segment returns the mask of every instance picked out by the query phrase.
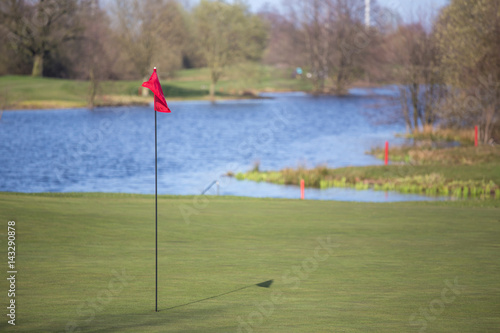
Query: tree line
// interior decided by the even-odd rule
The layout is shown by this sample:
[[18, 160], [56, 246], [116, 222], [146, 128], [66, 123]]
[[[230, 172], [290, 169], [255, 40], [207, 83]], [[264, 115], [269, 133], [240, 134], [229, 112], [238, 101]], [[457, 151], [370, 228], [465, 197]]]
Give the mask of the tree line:
[[365, 22], [365, 0], [289, 0], [279, 10], [268, 6], [253, 14], [244, 2], [233, 2], [201, 0], [193, 6], [184, 6], [176, 0], [113, 0], [103, 5], [97, 0], [5, 0], [0, 3], [0, 74], [24, 74], [90, 80], [96, 90], [100, 79], [145, 79], [154, 63], [163, 77], [173, 75], [181, 68], [209, 67], [211, 80], [210, 93], [214, 97], [215, 87], [229, 65], [244, 62], [255, 62], [290, 69], [303, 68], [302, 79], [310, 80], [315, 94], [345, 94], [354, 81], [393, 84], [397, 92], [392, 104], [377, 109], [372, 116], [404, 122], [409, 132], [431, 129], [438, 121], [441, 126], [458, 127], [480, 126], [481, 141], [490, 142], [499, 125], [500, 61], [500, 2], [493, 0], [451, 0], [449, 5], [437, 12], [421, 12], [413, 23], [406, 23], [395, 13], [372, 0], [370, 23]]

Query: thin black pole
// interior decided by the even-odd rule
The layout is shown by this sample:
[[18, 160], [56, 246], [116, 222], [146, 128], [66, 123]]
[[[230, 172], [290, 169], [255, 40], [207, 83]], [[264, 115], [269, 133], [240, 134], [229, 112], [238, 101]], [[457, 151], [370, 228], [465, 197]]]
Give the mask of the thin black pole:
[[157, 112], [158, 111], [154, 110], [155, 116], [155, 311], [158, 312], [158, 236], [157, 219], [158, 215], [157, 210]]

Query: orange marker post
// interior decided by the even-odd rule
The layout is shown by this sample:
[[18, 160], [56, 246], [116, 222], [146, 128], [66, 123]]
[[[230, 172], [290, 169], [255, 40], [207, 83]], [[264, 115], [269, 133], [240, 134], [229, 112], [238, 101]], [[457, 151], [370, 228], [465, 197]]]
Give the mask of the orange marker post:
[[474, 143], [475, 141], [475, 145], [477, 148], [478, 144], [478, 127], [476, 124], [475, 129], [475, 139]]
[[388, 165], [389, 151], [389, 144], [387, 140], [385, 143], [385, 165]]
[[302, 178], [300, 182], [301, 192], [301, 199], [304, 200], [304, 181]]

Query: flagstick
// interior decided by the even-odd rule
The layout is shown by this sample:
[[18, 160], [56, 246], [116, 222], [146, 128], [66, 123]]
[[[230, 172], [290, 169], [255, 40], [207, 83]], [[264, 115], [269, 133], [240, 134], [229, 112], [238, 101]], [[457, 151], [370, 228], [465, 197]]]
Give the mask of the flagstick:
[[157, 218], [158, 214], [157, 213], [157, 112], [158, 111], [154, 110], [155, 116], [155, 311], [158, 312], [158, 237]]

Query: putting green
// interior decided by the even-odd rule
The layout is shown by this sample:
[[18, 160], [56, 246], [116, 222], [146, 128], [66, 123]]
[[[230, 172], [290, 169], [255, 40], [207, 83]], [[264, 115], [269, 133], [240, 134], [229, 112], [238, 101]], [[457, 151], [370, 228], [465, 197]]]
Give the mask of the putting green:
[[[159, 313], [154, 313], [154, 196], [111, 194], [48, 194], [40, 195], [0, 193], [0, 248], [4, 254], [4, 274], [7, 278], [7, 221], [16, 221], [16, 327], [7, 324], [8, 280], [1, 278], [3, 318], [0, 323], [0, 331], [31, 332], [388, 332], [493, 332], [500, 330], [500, 210], [498, 202], [397, 203], [384, 204], [261, 199], [229, 197], [183, 197], [161, 196], [159, 202]], [[228, 293], [239, 288], [272, 279], [274, 283], [268, 288], [251, 287]]]

